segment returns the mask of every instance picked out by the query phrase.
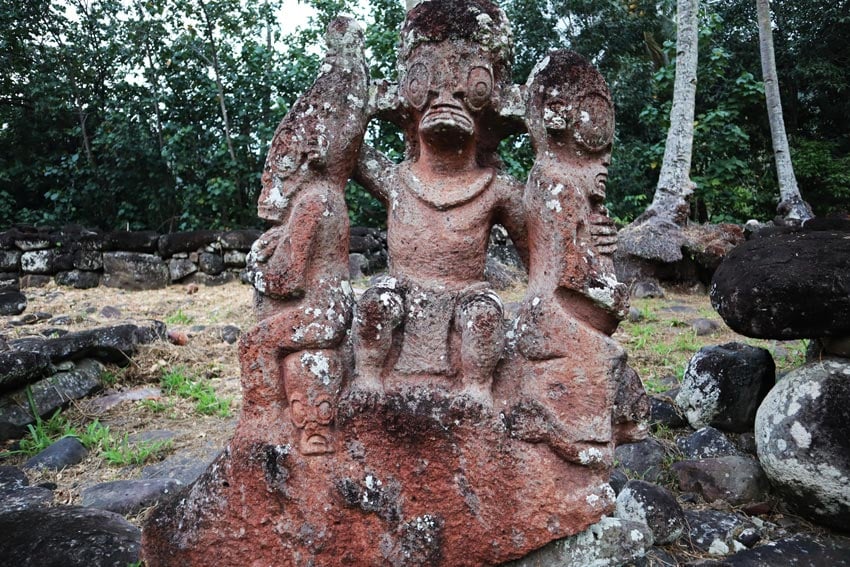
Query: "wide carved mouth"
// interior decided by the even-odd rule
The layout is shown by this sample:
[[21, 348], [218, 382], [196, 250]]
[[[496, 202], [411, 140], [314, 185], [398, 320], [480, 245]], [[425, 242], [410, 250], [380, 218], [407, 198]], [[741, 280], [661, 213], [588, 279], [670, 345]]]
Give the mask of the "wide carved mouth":
[[328, 443], [327, 439], [323, 436], [318, 434], [311, 434], [306, 440], [303, 445], [307, 449], [313, 452], [325, 452], [328, 448]]
[[430, 107], [424, 114], [420, 122], [420, 128], [426, 131], [453, 130], [462, 132], [472, 134], [474, 130], [474, 125], [471, 118], [462, 106], [453, 104], [440, 104]]

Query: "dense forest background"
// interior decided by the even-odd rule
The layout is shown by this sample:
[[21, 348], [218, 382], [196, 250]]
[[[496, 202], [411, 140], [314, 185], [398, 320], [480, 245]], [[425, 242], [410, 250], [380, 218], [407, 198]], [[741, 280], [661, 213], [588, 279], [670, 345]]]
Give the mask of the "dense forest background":
[[[317, 12], [307, 27], [284, 35], [279, 0], [0, 0], [0, 219], [0, 227], [18, 222], [59, 225], [71, 222], [104, 228], [175, 230], [259, 226], [255, 206], [263, 163], [275, 126], [315, 76], [322, 51], [323, 29], [337, 12], [355, 13], [366, 25], [373, 78], [394, 78], [396, 34], [405, 13], [402, 0], [369, 0], [366, 12], [347, 0], [306, 0]], [[552, 47], [570, 47], [594, 62], [606, 77], [616, 100], [617, 131], [608, 190], [609, 209], [618, 222], [627, 223], [646, 208], [657, 182], [669, 117], [675, 58], [675, 1], [667, 0], [501, 0], [514, 26], [516, 50], [514, 80], [522, 83], [535, 63]], [[761, 74], [754, 0], [719, 0], [702, 3], [694, 155], [691, 177], [696, 183], [692, 215], [695, 220], [715, 222], [773, 218], [778, 196]], [[850, 1], [800, 0], [773, 3], [774, 37], [780, 85], [793, 162], [803, 196], [819, 215], [850, 208]], [[353, 184], [348, 188], [351, 219], [358, 224], [382, 224], [381, 207]], [[518, 138], [504, 142], [503, 159], [516, 176], [525, 176], [532, 155], [525, 140]], [[372, 143], [395, 158], [401, 146], [398, 132], [386, 124], [375, 124], [369, 134]]]

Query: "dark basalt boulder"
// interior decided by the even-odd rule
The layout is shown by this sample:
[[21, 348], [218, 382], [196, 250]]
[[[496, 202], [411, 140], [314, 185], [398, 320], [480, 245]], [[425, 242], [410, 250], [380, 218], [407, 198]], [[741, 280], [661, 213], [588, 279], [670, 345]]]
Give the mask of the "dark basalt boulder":
[[141, 536], [140, 530], [116, 514], [98, 509], [73, 507], [32, 508], [0, 514], [0, 556], [5, 564], [20, 567], [124, 567], [138, 562]]
[[712, 305], [731, 328], [739, 333], [750, 337], [772, 339], [789, 339], [850, 336], [850, 221], [833, 220], [835, 222], [807, 223], [802, 228], [762, 231], [730, 253], [715, 272], [710, 292]]
[[768, 350], [736, 342], [721, 345], [704, 347], [693, 356], [687, 366], [680, 391], [675, 400], [684, 413], [692, 427], [699, 428], [710, 425], [725, 431], [740, 432], [751, 430], [755, 418], [756, 410], [775, 382], [775, 365]]

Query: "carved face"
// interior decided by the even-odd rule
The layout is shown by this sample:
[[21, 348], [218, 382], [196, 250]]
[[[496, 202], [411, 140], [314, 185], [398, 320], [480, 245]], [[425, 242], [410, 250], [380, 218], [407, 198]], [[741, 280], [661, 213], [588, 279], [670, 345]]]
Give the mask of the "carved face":
[[329, 396], [320, 395], [311, 400], [305, 395], [299, 392], [295, 392], [289, 397], [292, 423], [298, 428], [302, 430], [299, 451], [304, 455], [328, 453], [333, 451], [330, 426], [334, 418], [334, 405]]
[[594, 153], [609, 150], [613, 141], [614, 127], [614, 115], [613, 108], [607, 98], [600, 94], [590, 92], [569, 102], [557, 96], [548, 99], [543, 110], [543, 119], [544, 125], [551, 135], [557, 136], [559, 131], [572, 138], [581, 150]]
[[465, 137], [474, 135], [477, 116], [482, 109], [492, 104], [495, 85], [492, 64], [485, 51], [475, 44], [457, 41], [421, 45], [415, 49], [405, 68], [405, 74], [402, 84], [402, 95], [417, 116], [420, 132], [451, 133]]

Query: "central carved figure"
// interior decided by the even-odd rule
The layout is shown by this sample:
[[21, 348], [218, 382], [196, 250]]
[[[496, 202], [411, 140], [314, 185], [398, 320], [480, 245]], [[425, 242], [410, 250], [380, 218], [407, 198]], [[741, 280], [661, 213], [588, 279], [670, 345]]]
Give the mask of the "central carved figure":
[[[499, 297], [483, 282], [486, 253], [491, 227], [498, 222], [507, 228], [522, 255], [527, 261], [521, 187], [509, 177], [498, 174], [493, 148], [487, 146], [487, 122], [495, 113], [494, 103], [503, 89], [510, 70], [509, 43], [493, 50], [484, 46], [507, 41], [509, 30], [499, 11], [492, 14], [462, 8], [438, 25], [430, 24], [434, 10], [413, 11], [403, 30], [400, 63], [400, 92], [405, 116], [410, 158], [396, 166], [373, 158], [361, 168], [360, 180], [386, 205], [390, 276], [365, 293], [357, 307], [354, 323], [356, 370], [355, 387], [380, 391], [395, 374], [416, 375], [420, 381], [442, 376], [479, 401], [490, 403], [492, 376], [504, 348], [503, 309]], [[468, 37], [473, 28], [475, 41]]]
[[[599, 72], [574, 52], [554, 50], [535, 67], [524, 86], [510, 82], [512, 48], [508, 19], [490, 0], [424, 0], [409, 12], [401, 31], [398, 84], [369, 81], [362, 32], [351, 19], [339, 17], [328, 27], [328, 52], [315, 84], [295, 103], [275, 133], [263, 174], [258, 213], [273, 226], [255, 243], [249, 261], [259, 323], [239, 341], [244, 403], [234, 439], [200, 479], [150, 514], [143, 531], [143, 556], [149, 566], [209, 565], [208, 549], [215, 549], [217, 566], [468, 566], [495, 565], [524, 556], [554, 540], [580, 533], [613, 509], [615, 496], [608, 482], [615, 443], [642, 439], [648, 403], [637, 375], [627, 366], [624, 350], [610, 338], [627, 307], [626, 289], [615, 279], [610, 255], [616, 250], [616, 231], [603, 206], [614, 124], [612, 98]], [[353, 178], [386, 205], [389, 271], [356, 299], [348, 275], [349, 224], [343, 190]], [[510, 319], [484, 277], [489, 236], [495, 224], [505, 227], [528, 270], [528, 291]], [[536, 160], [525, 184], [505, 173], [496, 150], [503, 138], [527, 131]], [[395, 164], [363, 142], [372, 118], [393, 121], [405, 134], [406, 159]]]

